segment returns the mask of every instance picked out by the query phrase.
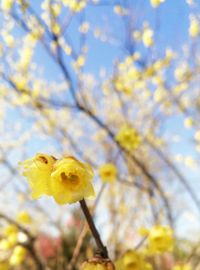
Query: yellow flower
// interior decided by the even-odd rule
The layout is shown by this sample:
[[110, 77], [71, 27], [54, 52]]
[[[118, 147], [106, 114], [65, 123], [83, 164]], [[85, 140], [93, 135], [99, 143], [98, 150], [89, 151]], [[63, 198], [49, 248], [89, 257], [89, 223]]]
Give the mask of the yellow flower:
[[200, 130], [196, 131], [196, 132], [194, 136], [195, 140], [199, 142], [200, 140]]
[[191, 266], [188, 264], [179, 264], [175, 265], [172, 269], [173, 270], [192, 270]]
[[199, 22], [196, 18], [192, 16], [190, 19], [189, 35], [193, 38], [197, 37], [199, 35], [200, 31], [200, 27]]
[[2, 30], [1, 34], [4, 41], [8, 47], [13, 47], [14, 45], [14, 38], [11, 34], [4, 30]]
[[190, 156], [186, 156], [184, 159], [184, 163], [186, 167], [187, 166], [191, 168], [192, 169], [198, 168], [197, 167], [197, 163], [194, 158]]
[[95, 263], [88, 263], [90, 262], [86, 263], [85, 264], [82, 268], [82, 270], [106, 270], [107, 268], [102, 264], [98, 263], [94, 264]]
[[164, 101], [167, 97], [167, 93], [166, 89], [162, 86], [161, 86], [157, 87], [157, 88], [154, 93], [153, 98], [155, 102], [160, 102]]
[[44, 154], [38, 153], [36, 156], [31, 159], [25, 160], [26, 161], [19, 163], [23, 166], [24, 170], [23, 175], [27, 178], [32, 189], [32, 196], [35, 200], [36, 199], [43, 195], [49, 195], [51, 194], [50, 189], [50, 178], [53, 168], [53, 166], [56, 160], [54, 157]]
[[29, 214], [29, 213], [25, 211], [22, 211], [18, 213], [17, 218], [16, 218], [19, 223], [24, 224], [28, 224], [32, 223], [32, 219]]
[[116, 166], [112, 163], [107, 163], [103, 165], [99, 168], [99, 174], [103, 182], [110, 182], [110, 183], [115, 181], [117, 176], [117, 170]]
[[49, 8], [51, 8], [51, 12], [54, 17], [56, 17], [60, 15], [61, 11], [61, 5], [55, 3], [50, 5], [52, 6]]
[[138, 231], [138, 233], [142, 236], [148, 236], [149, 232], [149, 230], [148, 229], [144, 227], [140, 227]]
[[104, 259], [100, 258], [96, 257], [98, 258], [93, 258], [90, 260], [83, 263], [81, 267], [81, 270], [114, 270], [114, 266], [112, 262], [108, 259]]
[[20, 246], [16, 246], [14, 249], [9, 261], [10, 263], [10, 265], [15, 266], [20, 264], [24, 261], [26, 254], [26, 249], [24, 247]]
[[139, 42], [137, 41], [141, 41], [142, 35], [142, 33], [140, 31], [136, 30], [137, 31], [133, 31], [132, 33], [132, 37], [135, 41]]
[[186, 128], [190, 128], [194, 125], [194, 121], [192, 117], [188, 117], [184, 119], [184, 125]]
[[4, 250], [8, 250], [13, 248], [16, 244], [18, 241], [18, 230], [16, 226], [9, 224], [11, 225], [6, 226], [3, 230], [3, 235], [5, 238], [0, 241], [0, 249]]
[[13, 234], [16, 234], [18, 231], [17, 227], [14, 225], [8, 224], [10, 225], [8, 225], [3, 229], [3, 233], [5, 236], [9, 236]]
[[84, 34], [85, 34], [89, 31], [90, 25], [88, 22], [84, 22], [80, 25], [79, 30], [79, 32], [83, 33]]
[[134, 269], [141, 269], [143, 264], [143, 260], [142, 255], [137, 252], [133, 251], [129, 251], [124, 255], [123, 259], [123, 263], [125, 267], [125, 269], [129, 270]]
[[122, 259], [118, 259], [118, 260], [114, 262], [115, 266], [115, 269], [118, 270], [123, 270], [124, 269], [123, 260]]
[[85, 8], [86, 4], [86, 0], [82, 0], [78, 1], [79, 0], [62, 0], [63, 4], [73, 11], [74, 12], [79, 12], [83, 9]]
[[1, 6], [2, 10], [8, 12], [6, 11], [10, 11], [11, 7], [12, 8], [14, 1], [12, 0], [2, 0], [1, 2]]
[[85, 56], [84, 55], [80, 55], [76, 60], [77, 61], [73, 62], [73, 66], [75, 70], [77, 70], [83, 67], [85, 63]]
[[7, 237], [7, 240], [10, 246], [12, 246], [12, 247], [16, 245], [18, 241], [18, 235], [20, 234], [16, 233], [15, 233], [11, 234], [11, 235]]
[[51, 187], [52, 195], [58, 204], [62, 204], [69, 203], [73, 203], [85, 198], [93, 197], [95, 195], [93, 187], [91, 183], [93, 176], [93, 172], [91, 167], [87, 164], [80, 162], [72, 157], [67, 157], [57, 161], [54, 166], [54, 169], [51, 175]]
[[157, 8], [160, 4], [164, 2], [166, 0], [150, 0], [151, 4], [153, 8]]
[[155, 253], [169, 252], [173, 250], [174, 241], [173, 237], [173, 233], [170, 227], [166, 226], [156, 225], [149, 231], [148, 242], [148, 247], [150, 251], [150, 252]]
[[127, 126], [123, 126], [119, 131], [115, 138], [118, 143], [127, 150], [129, 151], [134, 150], [139, 146], [141, 142], [141, 138], [140, 136], [134, 128]]
[[82, 199], [85, 198], [93, 197], [95, 193], [92, 185], [91, 181], [93, 177], [93, 173], [92, 169], [88, 164], [80, 162], [72, 157], [68, 157], [58, 160], [57, 161], [54, 157], [43, 154], [37, 154], [36, 157], [21, 163], [24, 167], [24, 171], [23, 175], [27, 177], [32, 189], [32, 194], [33, 198], [38, 198], [42, 195], [46, 195], [53, 196], [56, 202], [60, 204], [73, 203]]
[[128, 14], [128, 10], [119, 5], [115, 5], [114, 7], [114, 11], [117, 15], [122, 16], [124, 16]]
[[51, 27], [52, 27], [52, 31], [55, 35], [59, 36], [57, 35], [60, 35], [61, 31], [60, 25], [58, 23], [54, 22]]
[[145, 47], [151, 47], [154, 43], [153, 37], [154, 33], [153, 32], [150, 28], [146, 27], [144, 30], [142, 37], [142, 41], [143, 41]]
[[7, 261], [0, 261], [0, 269], [3, 270], [9, 270], [9, 265]]
[[7, 239], [3, 239], [1, 240], [0, 241], [0, 250], [9, 250], [13, 248], [13, 246]]
[[136, 251], [132, 250], [130, 250], [126, 252], [122, 258], [117, 261], [116, 260], [115, 267], [116, 265], [116, 270], [151, 270], [153, 269], [151, 265], [145, 261], [144, 256], [140, 253]]
[[189, 63], [182, 62], [184, 63], [182, 63], [175, 69], [174, 74], [175, 77], [178, 82], [183, 82], [190, 81], [192, 77], [192, 72], [188, 64]]

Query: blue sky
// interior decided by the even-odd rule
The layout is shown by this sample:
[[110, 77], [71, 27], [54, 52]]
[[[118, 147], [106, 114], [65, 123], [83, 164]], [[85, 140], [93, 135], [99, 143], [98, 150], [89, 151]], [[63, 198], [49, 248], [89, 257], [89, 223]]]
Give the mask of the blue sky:
[[[113, 61], [116, 59], [122, 59], [127, 55], [127, 51], [122, 50], [117, 44], [124, 44], [125, 34], [125, 27], [121, 18], [113, 12], [113, 6], [103, 5], [99, 7], [89, 6], [84, 13], [84, 19], [90, 23], [90, 30], [86, 40], [86, 45], [88, 45], [89, 51], [85, 68], [85, 71], [92, 73], [97, 79], [101, 69], [105, 69], [110, 75], [113, 70]], [[194, 9], [190, 8], [184, 0], [167, 0], [157, 9], [153, 9], [150, 5], [148, 0], [130, 0], [132, 7], [133, 17], [136, 12], [135, 27], [137, 28], [142, 26], [143, 21], [148, 21], [153, 30], [157, 26], [155, 34], [156, 45], [153, 52], [158, 56], [163, 56], [166, 48], [172, 48], [181, 54], [183, 45], [189, 40], [188, 34], [189, 18], [189, 14], [199, 12], [200, 1], [196, 1], [198, 8]], [[193, 130], [186, 130], [183, 126], [183, 118], [178, 116], [170, 119], [164, 123], [164, 131], [166, 137], [178, 134], [182, 138], [181, 142], [171, 145], [171, 149], [172, 154], [181, 153], [185, 155], [191, 155], [195, 157], [193, 145], [190, 140], [194, 132]], [[49, 82], [61, 79], [59, 70], [55, 64], [44, 51], [42, 47], [38, 46], [34, 59], [39, 64], [43, 67], [45, 77]], [[83, 18], [83, 14], [79, 14], [73, 19], [67, 32], [76, 50], [76, 54], [80, 53], [78, 26], [80, 22]], [[49, 144], [56, 144], [53, 139], [46, 140], [38, 139], [35, 133], [33, 138], [27, 145], [27, 153], [31, 156], [43, 149], [47, 149]], [[110, 44], [98, 40], [94, 37], [93, 32], [96, 27], [102, 29], [106, 28], [116, 45]], [[185, 175], [189, 177], [196, 187], [199, 171], [192, 172], [186, 168], [180, 167]], [[10, 109], [7, 119], [10, 125], [22, 116], [14, 109]], [[27, 123], [26, 119], [20, 119], [25, 130], [30, 129], [31, 123]], [[141, 43], [137, 48], [143, 55], [147, 55], [147, 50]], [[35, 6], [36, 11], [38, 11], [38, 2], [33, 0], [29, 2]], [[180, 227], [184, 233], [187, 228], [182, 225], [180, 220]], [[70, 60], [67, 56], [65, 62], [70, 67]], [[99, 1], [102, 2], [113, 3], [114, 1]], [[116, 1], [119, 3], [124, 3], [127, 1]], [[63, 19], [66, 14], [63, 14]], [[198, 222], [196, 226], [198, 227]]]
[[[181, 50], [183, 44], [188, 38], [189, 15], [191, 10], [184, 0], [167, 0], [155, 10], [150, 5], [148, 0], [127, 1], [131, 4], [133, 11], [140, 13], [135, 23], [136, 27], [140, 27], [144, 21], [148, 21], [151, 27], [154, 28], [157, 23], [159, 25], [159, 32], [156, 32], [155, 37], [157, 46], [156, 49], [159, 53], [164, 54], [165, 48], [170, 47], [177, 50]], [[97, 6], [93, 5], [88, 7], [84, 13], [84, 20], [88, 21], [91, 25], [90, 31], [87, 37], [86, 43], [89, 47], [89, 52], [87, 61], [86, 70], [98, 73], [100, 68], [105, 68], [109, 70], [112, 70], [114, 58], [122, 58], [125, 52], [116, 46], [110, 45], [105, 42], [100, 42], [93, 36], [92, 32], [96, 27], [103, 29], [106, 24], [115, 39], [123, 44], [124, 38], [124, 32], [125, 28], [122, 22], [122, 18], [114, 13], [112, 5], [107, 5]], [[76, 49], [77, 54], [80, 52], [79, 37], [77, 30], [79, 24], [82, 19], [83, 15], [81, 14], [73, 18], [67, 31], [67, 35], [69, 36], [72, 43]], [[48, 62], [49, 68], [44, 71], [48, 77], [56, 77], [57, 69], [55, 66], [44, 53], [42, 49], [37, 55], [37, 60], [41, 60], [44, 65]], [[103, 1], [104, 2], [113, 3], [114, 1]], [[140, 50], [145, 50], [141, 45]], [[36, 1], [30, 2], [35, 5]], [[124, 1], [115, 1], [121, 3]], [[35, 10], [39, 10], [37, 6]], [[65, 14], [63, 14], [63, 18], [65, 18]]]

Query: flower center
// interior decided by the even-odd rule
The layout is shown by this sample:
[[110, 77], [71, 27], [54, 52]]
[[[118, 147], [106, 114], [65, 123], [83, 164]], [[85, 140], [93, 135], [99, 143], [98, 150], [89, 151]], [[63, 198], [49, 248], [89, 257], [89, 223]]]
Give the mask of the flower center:
[[61, 176], [62, 181], [71, 183], [72, 184], [77, 185], [79, 182], [79, 177], [77, 175], [69, 173], [70, 174], [66, 175], [65, 172], [62, 172], [60, 176]]
[[129, 133], [124, 135], [124, 140], [127, 141], [131, 141], [132, 137], [132, 134]]
[[40, 156], [36, 159], [43, 163], [48, 164], [48, 162], [47, 158], [43, 156]]
[[138, 266], [139, 266], [137, 262], [131, 262], [133, 263], [129, 263], [127, 266], [127, 269], [129, 270], [133, 270], [138, 268]]
[[112, 172], [110, 171], [106, 171], [105, 173], [106, 174], [104, 175], [108, 177], [112, 175]]

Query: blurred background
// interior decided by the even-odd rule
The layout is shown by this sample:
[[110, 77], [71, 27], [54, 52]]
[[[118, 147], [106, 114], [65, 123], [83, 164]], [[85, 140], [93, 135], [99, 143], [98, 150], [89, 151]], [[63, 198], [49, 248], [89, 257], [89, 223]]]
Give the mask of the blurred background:
[[[141, 235], [141, 228], [151, 228], [157, 224], [168, 226], [172, 229], [175, 241], [173, 252], [150, 256], [151, 269], [172, 269], [179, 270], [200, 269], [198, 247], [200, 239], [200, 169], [199, 165], [200, 151], [200, 0], [194, 0], [47, 0], [41, 1], [25, 0], [0, 0], [0, 7], [0, 174], [0, 269], [77, 269], [82, 261], [91, 257], [95, 249], [94, 243], [85, 223], [78, 204], [59, 206], [49, 197], [42, 197], [38, 200], [32, 200], [30, 189], [18, 163], [32, 157], [37, 153], [45, 153], [59, 158], [70, 155], [90, 164], [95, 170], [94, 184], [96, 200], [87, 201], [96, 224], [113, 260], [116, 260], [129, 249], [144, 249], [146, 236]], [[29, 251], [25, 256], [23, 250], [13, 251], [18, 243]]]

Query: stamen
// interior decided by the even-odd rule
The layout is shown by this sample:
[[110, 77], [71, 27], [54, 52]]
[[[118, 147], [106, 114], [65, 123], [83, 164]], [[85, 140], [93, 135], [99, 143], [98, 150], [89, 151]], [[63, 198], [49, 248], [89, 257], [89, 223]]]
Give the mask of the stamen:
[[44, 163], [47, 164], [48, 164], [48, 162], [47, 158], [43, 156], [40, 156], [36, 159], [40, 159], [38, 160]]
[[60, 175], [62, 180], [64, 181], [68, 180], [68, 178], [64, 172], [62, 172], [61, 175]]

